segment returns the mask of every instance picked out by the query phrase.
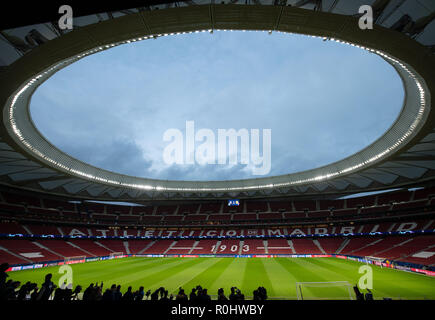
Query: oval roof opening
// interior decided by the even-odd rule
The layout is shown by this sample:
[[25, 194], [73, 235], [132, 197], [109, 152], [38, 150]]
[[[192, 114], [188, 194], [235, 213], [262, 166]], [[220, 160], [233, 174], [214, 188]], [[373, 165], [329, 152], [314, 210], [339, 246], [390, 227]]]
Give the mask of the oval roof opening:
[[[127, 175], [164, 180], [228, 180], [256, 178], [292, 173], [323, 166], [356, 153], [380, 137], [395, 121], [403, 105], [403, 85], [394, 68], [377, 55], [357, 48], [303, 36], [261, 32], [216, 32], [212, 34], [206, 33], [173, 36], [119, 46], [85, 58], [58, 72], [38, 88], [31, 100], [31, 116], [37, 128], [56, 147], [74, 157], [97, 167]], [[220, 132], [240, 134], [237, 140], [237, 149], [232, 149], [230, 140], [223, 146]], [[266, 147], [270, 131], [270, 154]]]

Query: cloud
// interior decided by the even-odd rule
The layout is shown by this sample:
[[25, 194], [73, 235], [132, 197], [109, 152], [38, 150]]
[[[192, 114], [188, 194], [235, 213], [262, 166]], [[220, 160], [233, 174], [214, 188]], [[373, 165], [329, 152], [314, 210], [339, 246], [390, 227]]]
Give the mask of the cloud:
[[167, 37], [120, 46], [85, 58], [57, 73], [37, 90], [31, 102], [31, 113], [37, 127], [54, 145], [80, 159], [102, 168], [127, 174], [159, 179], [190, 180], [220, 180], [256, 178], [245, 166], [194, 165], [168, 166], [162, 160], [164, 147], [163, 132], [174, 127], [184, 132], [186, 121], [194, 120], [196, 129], [207, 128], [217, 133], [217, 129], [272, 129], [272, 168], [269, 175], [277, 175], [310, 169], [342, 159], [360, 150], [381, 136], [397, 117], [403, 102], [403, 91], [400, 79], [391, 66], [380, 58], [356, 48], [299, 36], [243, 32], [216, 32], [212, 34], [198, 34]]
[[141, 150], [140, 147], [130, 140], [120, 139], [115, 139], [107, 143], [84, 143], [77, 145], [69, 146], [68, 153], [72, 156], [95, 166], [111, 171], [134, 176], [146, 176], [149, 169], [152, 163], [152, 161], [145, 159]]

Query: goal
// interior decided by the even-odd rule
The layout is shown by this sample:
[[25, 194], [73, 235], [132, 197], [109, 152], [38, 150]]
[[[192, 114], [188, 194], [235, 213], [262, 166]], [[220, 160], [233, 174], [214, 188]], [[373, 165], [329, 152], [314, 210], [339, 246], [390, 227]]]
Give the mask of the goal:
[[65, 257], [64, 262], [66, 264], [82, 263], [86, 261], [86, 256], [74, 256], [72, 257]]
[[382, 263], [387, 259], [385, 258], [375, 257], [369, 256], [365, 256], [364, 258], [367, 262], [369, 261], [376, 265], [381, 266], [382, 268]]
[[296, 282], [296, 291], [298, 300], [349, 300], [347, 299], [354, 300], [352, 293], [352, 287], [350, 283], [346, 281], [334, 281], [330, 282]]
[[112, 252], [114, 253], [110, 253], [109, 258], [112, 259], [116, 258], [120, 258], [124, 256], [124, 253], [122, 252]]

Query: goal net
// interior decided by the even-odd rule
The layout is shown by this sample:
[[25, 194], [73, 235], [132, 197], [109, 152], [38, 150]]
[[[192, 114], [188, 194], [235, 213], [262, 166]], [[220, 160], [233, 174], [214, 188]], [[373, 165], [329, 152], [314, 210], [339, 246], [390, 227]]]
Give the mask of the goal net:
[[299, 300], [354, 300], [352, 292], [352, 287], [350, 283], [346, 281], [334, 281], [330, 282], [296, 282], [296, 289], [298, 301]]
[[64, 262], [66, 264], [82, 263], [86, 261], [86, 256], [74, 256], [72, 257], [65, 257]]
[[367, 261], [369, 261], [374, 264], [382, 267], [382, 263], [386, 260], [386, 258], [374, 257], [370, 256], [366, 256], [363, 258]]
[[109, 257], [111, 258], [109, 259], [120, 258], [124, 256], [124, 253], [122, 252], [112, 252], [114, 253], [110, 253]]

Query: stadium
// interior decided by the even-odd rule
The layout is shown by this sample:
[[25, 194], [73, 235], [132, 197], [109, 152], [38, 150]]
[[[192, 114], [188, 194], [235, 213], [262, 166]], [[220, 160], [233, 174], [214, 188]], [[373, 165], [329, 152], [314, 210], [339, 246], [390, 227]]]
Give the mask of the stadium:
[[[8, 277], [2, 277], [2, 299], [17, 300], [25, 283], [35, 283], [39, 289], [44, 288], [44, 277], [50, 272], [57, 288], [83, 288], [74, 298], [83, 299], [87, 287], [104, 283], [103, 292], [114, 283], [125, 296], [129, 286], [135, 292], [144, 287], [139, 300], [173, 296], [178, 299], [182, 287], [187, 295], [200, 285], [213, 300], [219, 299], [219, 288], [228, 298], [233, 290], [238, 299], [263, 300], [260, 288], [267, 289], [267, 300], [354, 300], [358, 299], [435, 300], [435, 119], [431, 97], [435, 90], [435, 4], [431, 1], [381, 0], [354, 1], [334, 0], [294, 0], [220, 1], [196, 0], [192, 1], [149, 1], [146, 6], [111, 9], [74, 16], [73, 29], [62, 29], [56, 20], [42, 17], [24, 24], [5, 27], [0, 33], [0, 93], [2, 125], [0, 131], [0, 261]], [[295, 172], [243, 179], [172, 179], [136, 176], [102, 168], [77, 158], [51, 142], [36, 124], [30, 106], [40, 88], [66, 70], [87, 59], [131, 44], [196, 34], [216, 34], [220, 33], [247, 32], [284, 36], [297, 35], [352, 48], [379, 58], [396, 73], [404, 92], [399, 113], [382, 135], [358, 151], [327, 164]], [[363, 14], [358, 9], [367, 4], [373, 9], [373, 29], [363, 30], [359, 23]], [[30, 286], [22, 290], [22, 299], [30, 298], [37, 290]], [[53, 287], [46, 299], [55, 299], [56, 292]]]

